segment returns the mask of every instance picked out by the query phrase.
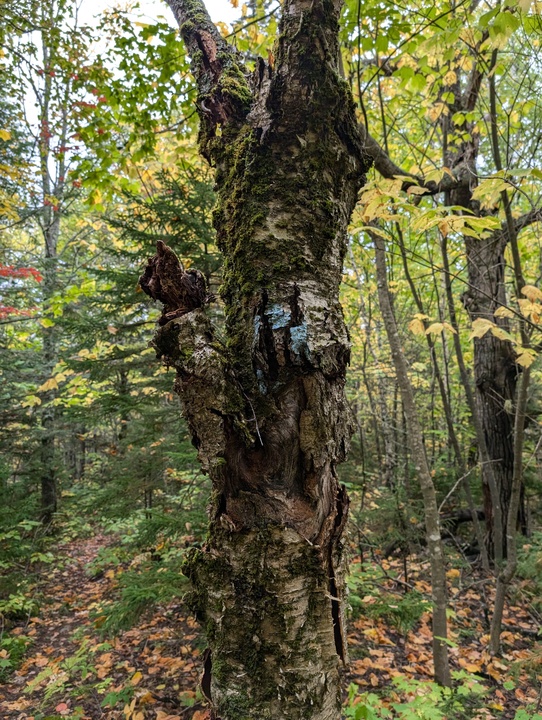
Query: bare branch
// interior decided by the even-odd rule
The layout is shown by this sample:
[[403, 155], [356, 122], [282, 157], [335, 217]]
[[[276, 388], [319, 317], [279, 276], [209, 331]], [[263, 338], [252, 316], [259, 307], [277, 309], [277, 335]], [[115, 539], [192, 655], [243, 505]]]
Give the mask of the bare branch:
[[[542, 207], [538, 208], [535, 208], [513, 220], [513, 231], [516, 236], [525, 228], [538, 222], [542, 222]], [[505, 249], [510, 239], [510, 234], [507, 222], [506, 221], [502, 223], [502, 227], [495, 232], [494, 239], [498, 241], [501, 253]]]
[[247, 72], [237, 52], [227, 43], [211, 20], [202, 0], [167, 0], [179, 25], [181, 33], [192, 62], [192, 70], [196, 79], [198, 90], [197, 107], [201, 121], [200, 144], [202, 153], [210, 161], [218, 148], [209, 142], [215, 138], [217, 125], [236, 125], [242, 123], [250, 109], [253, 98], [247, 79]]
[[514, 225], [516, 234], [525, 228], [537, 222], [542, 222], [542, 207], [539, 208], [535, 208], [528, 212], [515, 219]]
[[359, 127], [362, 138], [365, 152], [372, 158], [375, 168], [382, 177], [389, 179], [397, 177], [412, 178], [412, 180], [405, 179], [401, 188], [405, 191], [411, 186], [416, 185], [426, 188], [428, 195], [433, 195], [454, 189], [460, 182], [455, 176], [453, 177], [448, 174], [444, 175], [440, 182], [426, 182], [422, 176], [415, 175], [395, 164], [380, 145], [368, 132], [361, 123]]

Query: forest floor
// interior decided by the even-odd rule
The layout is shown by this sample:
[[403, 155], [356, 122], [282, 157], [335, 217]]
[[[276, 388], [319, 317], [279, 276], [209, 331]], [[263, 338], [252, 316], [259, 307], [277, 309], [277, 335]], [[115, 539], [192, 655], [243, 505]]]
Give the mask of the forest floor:
[[[0, 719], [5, 720], [203, 720], [209, 717], [197, 686], [204, 643], [196, 623], [179, 600], [161, 607], [112, 639], [101, 636], [99, 609], [103, 600], [116, 595], [119, 568], [112, 567], [90, 577], [88, 570], [101, 550], [115, 542], [111, 536], [100, 535], [73, 541], [61, 547], [61, 566], [43, 573], [34, 590], [40, 597], [40, 616], [27, 618], [11, 630], [11, 635], [30, 639], [24, 661], [0, 689]], [[454, 670], [463, 672], [459, 682], [467, 686], [474, 673], [488, 690], [467, 718], [514, 718], [518, 708], [527, 706], [538, 711], [541, 699], [542, 650], [535, 645], [537, 621], [526, 604], [510, 604], [505, 612], [502, 657], [492, 659], [487, 650], [487, 607], [491, 607], [491, 583], [472, 575], [464, 576], [458, 571], [450, 571], [451, 601], [450, 655]], [[392, 702], [412, 702], [421, 691], [412, 681], [429, 681], [432, 675], [430, 614], [424, 611], [410, 630], [404, 627], [404, 618], [393, 612], [401, 608], [401, 584], [396, 582], [403, 569], [403, 561], [379, 561], [385, 575], [373, 592], [358, 596], [357, 617], [350, 622], [350, 666], [347, 681], [358, 685], [359, 691], [380, 694]], [[407, 587], [428, 594], [427, 564], [410, 562]]]

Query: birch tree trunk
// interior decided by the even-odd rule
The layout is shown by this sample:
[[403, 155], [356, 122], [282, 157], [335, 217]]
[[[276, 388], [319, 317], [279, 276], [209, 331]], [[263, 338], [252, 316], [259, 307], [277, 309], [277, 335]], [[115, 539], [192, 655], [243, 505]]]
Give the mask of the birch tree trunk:
[[203, 549], [193, 550], [185, 569], [193, 584], [192, 602], [210, 642], [202, 685], [213, 706], [213, 717], [228, 720], [300, 719], [337, 720], [340, 715], [340, 667], [346, 660], [341, 537], [348, 513], [348, 498], [337, 478], [336, 465], [344, 459], [352, 429], [344, 394], [345, 372], [349, 357], [349, 342], [338, 297], [348, 222], [367, 168], [349, 89], [339, 74], [338, 22], [340, 6], [327, 0], [285, 0], [273, 67], [260, 59], [250, 79], [234, 50], [221, 38], [199, 0], [169, 0], [192, 59], [199, 90], [200, 150], [216, 169], [217, 206], [214, 217], [219, 246], [224, 255], [223, 297], [226, 313], [226, 341], [220, 342], [200, 300], [183, 295], [182, 287], [197, 285], [195, 272], [183, 273], [170, 250], [162, 245], [141, 281], [150, 294], [165, 301], [165, 313], [154, 341], [158, 354], [177, 369], [176, 385], [201, 463], [213, 481], [209, 535]]

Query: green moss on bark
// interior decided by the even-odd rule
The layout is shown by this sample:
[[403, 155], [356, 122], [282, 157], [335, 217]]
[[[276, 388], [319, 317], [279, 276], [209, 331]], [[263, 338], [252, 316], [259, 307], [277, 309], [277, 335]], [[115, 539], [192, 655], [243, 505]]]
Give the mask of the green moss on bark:
[[[206, 550], [191, 550], [184, 568], [194, 587], [190, 600], [213, 648], [212, 676], [214, 687], [225, 693], [221, 708], [228, 720], [253, 719], [254, 708], [269, 708], [269, 714], [261, 713], [258, 718], [272, 718], [272, 705], [282, 697], [288, 697], [293, 719], [311, 718], [320, 699], [316, 696], [304, 697], [302, 690], [307, 682], [303, 669], [307, 662], [318, 663], [319, 648], [315, 646], [313, 636], [329, 609], [326, 573], [316, 547], [299, 543], [292, 552], [291, 539], [285, 542], [284, 529], [277, 527], [260, 528], [249, 533], [234, 533], [214, 523]], [[280, 589], [297, 578], [311, 577], [309, 587], [303, 588], [309, 598], [302, 620], [294, 614], [290, 603], [281, 600]], [[283, 568], [276, 559], [293, 553], [292, 560]], [[258, 682], [243, 682], [242, 677], [258, 678]], [[242, 568], [238, 562], [238, 557], [243, 557]]]

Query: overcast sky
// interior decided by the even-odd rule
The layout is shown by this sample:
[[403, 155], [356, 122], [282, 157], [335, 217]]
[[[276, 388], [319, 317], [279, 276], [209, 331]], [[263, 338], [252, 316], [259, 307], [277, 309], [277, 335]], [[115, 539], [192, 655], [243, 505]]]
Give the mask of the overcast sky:
[[[205, 0], [205, 4], [214, 22], [221, 21], [228, 23], [238, 18], [241, 14], [239, 9], [234, 9], [228, 0]], [[111, 0], [82, 0], [79, 13], [80, 22], [91, 24], [92, 19], [106, 8], [118, 5], [123, 5], [128, 3]], [[175, 23], [171, 11], [165, 2], [158, 0], [139, 0], [141, 12], [151, 19], [155, 19], [161, 15], [169, 19], [173, 25]]]

